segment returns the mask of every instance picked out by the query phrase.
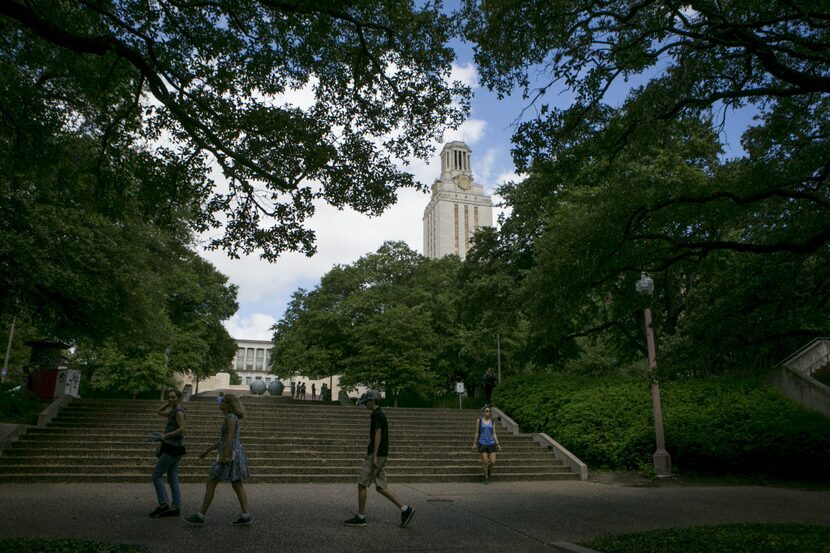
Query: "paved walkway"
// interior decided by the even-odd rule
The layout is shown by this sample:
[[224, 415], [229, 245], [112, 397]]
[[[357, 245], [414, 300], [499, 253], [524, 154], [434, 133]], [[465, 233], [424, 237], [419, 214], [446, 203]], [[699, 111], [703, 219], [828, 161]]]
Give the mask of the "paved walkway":
[[[587, 482], [520, 482], [481, 484], [394, 484], [389, 487], [417, 510], [407, 529], [398, 528], [399, 515], [393, 505], [372, 490], [368, 502], [369, 527], [361, 528], [344, 527], [341, 522], [350, 516], [356, 504], [356, 486], [337, 484], [296, 485], [262, 484], [247, 486], [255, 521], [253, 526], [236, 528], [230, 525], [239, 509], [229, 484], [220, 487], [204, 528], [191, 528], [179, 519], [148, 519], [147, 514], [154, 506], [154, 496], [150, 480], [144, 484], [0, 484], [0, 537], [69, 537], [110, 542], [144, 544], [149, 552], [263, 552], [268, 551], [389, 552], [552, 552], [554, 541], [578, 542], [602, 535], [670, 527], [747, 522], [830, 523], [830, 491], [804, 491], [765, 487], [725, 487], [661, 485], [654, 487], [636, 487]], [[200, 504], [203, 485], [183, 485], [185, 508], [189, 513]]]

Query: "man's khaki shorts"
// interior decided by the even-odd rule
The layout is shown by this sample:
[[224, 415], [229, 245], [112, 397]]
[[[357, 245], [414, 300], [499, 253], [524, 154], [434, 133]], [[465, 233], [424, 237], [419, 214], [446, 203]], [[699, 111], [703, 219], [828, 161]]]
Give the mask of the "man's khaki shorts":
[[374, 483], [376, 487], [382, 489], [387, 487], [387, 480], [385, 472], [385, 465], [388, 457], [378, 457], [379, 467], [373, 467], [372, 454], [367, 454], [364, 459], [359, 471], [358, 484], [368, 488]]

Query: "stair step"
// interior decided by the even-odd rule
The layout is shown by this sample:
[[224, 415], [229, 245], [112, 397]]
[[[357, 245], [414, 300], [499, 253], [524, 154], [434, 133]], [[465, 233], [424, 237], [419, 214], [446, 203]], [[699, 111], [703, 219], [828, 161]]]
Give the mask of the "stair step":
[[[62, 473], [42, 474], [10, 474], [0, 473], [0, 483], [21, 483], [96, 482], [145, 482], [149, 476], [145, 473], [119, 474]], [[261, 483], [355, 483], [356, 475], [352, 473], [323, 475], [317, 474], [297, 474], [291, 473], [262, 476], [252, 476], [246, 483], [250, 484]], [[395, 483], [464, 482], [481, 482], [481, 475], [442, 475], [413, 473], [389, 479]], [[494, 483], [501, 481], [568, 480], [575, 480], [579, 477], [573, 473], [551, 474], [533, 473], [502, 473], [491, 478]], [[204, 483], [206, 475], [182, 475], [179, 480], [183, 483]]]
[[[53, 466], [77, 467], [118, 466], [155, 466], [156, 459], [152, 456], [110, 456], [102, 457], [97, 455], [92, 457], [71, 456], [25, 457], [20, 456], [0, 458], [0, 465], [10, 470], [15, 467], [30, 467]], [[330, 466], [360, 464], [362, 458], [350, 457], [314, 457], [295, 455], [296, 456], [260, 457], [249, 456], [249, 464], [256, 467], [274, 465], [291, 465], [301, 461], [304, 466]], [[479, 466], [478, 459], [467, 457], [450, 458], [444, 457], [426, 458], [410, 458], [390, 457], [389, 464], [395, 467], [414, 467]], [[552, 462], [546, 459], [528, 459], [521, 457], [514, 458], [500, 458], [498, 465], [506, 467], [525, 466], [554, 467], [558, 468], [563, 466], [561, 461]], [[211, 465], [212, 459], [200, 460], [195, 456], [185, 455], [180, 462], [181, 467], [197, 466], [202, 467]]]
[[[294, 464], [281, 465], [271, 464], [257, 465], [250, 471], [259, 475], [272, 474], [308, 473], [321, 474], [351, 473], [355, 476], [362, 462], [358, 459], [347, 463], [339, 463], [331, 466], [324, 464], [298, 466]], [[48, 474], [71, 469], [67, 466], [57, 464], [49, 465], [9, 465], [4, 467], [3, 474]], [[108, 474], [143, 473], [147, 479], [152, 472], [156, 463], [147, 462], [142, 464], [133, 463], [125, 464], [112, 464], [105, 467], [100, 471]], [[545, 466], [532, 466], [519, 464], [500, 467], [499, 473], [532, 472], [548, 474], [568, 473], [571, 471], [565, 467]], [[457, 474], [476, 474], [481, 472], [480, 466], [474, 462], [464, 465], [442, 465], [429, 467], [429, 473], [446, 475]], [[180, 466], [180, 474], [207, 475], [211, 463], [188, 464]], [[386, 468], [387, 475], [404, 475], [418, 471], [416, 467], [400, 466], [391, 462]], [[81, 467], [71, 467], [80, 473]]]
[[[145, 436], [163, 426], [165, 419], [155, 413], [163, 402], [150, 400], [75, 400], [53, 422], [42, 428], [32, 428], [0, 456], [0, 482], [146, 482], [156, 463], [154, 453], [156, 444], [144, 442]], [[247, 414], [241, 423], [242, 439], [250, 460], [252, 476], [250, 482], [355, 482], [358, 468], [365, 454], [369, 428], [369, 413], [363, 408], [269, 398], [244, 398]], [[391, 426], [391, 455], [386, 471], [395, 482], [477, 482], [482, 478], [478, 455], [470, 446], [478, 410], [439, 410], [383, 407]], [[537, 480], [576, 479], [577, 475], [528, 437], [502, 432], [499, 436], [502, 445], [495, 480]], [[189, 453], [180, 462], [180, 479], [185, 482], [204, 482], [214, 456], [199, 460], [197, 453], [216, 442], [222, 417], [213, 401], [199, 401], [186, 404], [188, 411], [186, 442]]]

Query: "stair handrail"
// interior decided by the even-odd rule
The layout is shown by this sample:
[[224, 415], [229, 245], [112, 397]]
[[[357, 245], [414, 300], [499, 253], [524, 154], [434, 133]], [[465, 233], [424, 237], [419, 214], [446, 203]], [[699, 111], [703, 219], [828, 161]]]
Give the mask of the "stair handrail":
[[[549, 451], [566, 466], [578, 475], [580, 480], [587, 480], [588, 476], [588, 466], [575, 455], [545, 433], [532, 433], [531, 438], [542, 447]], [[523, 435], [527, 436], [527, 434], [522, 434], [519, 425], [501, 410], [495, 407], [491, 407], [492, 413], [494, 417], [497, 421], [501, 422], [502, 426], [515, 436]]]
[[520, 428], [518, 424], [514, 421], [500, 409], [495, 407], [491, 407], [492, 413], [495, 419], [501, 423], [503, 427], [507, 429], [511, 434], [516, 435], [520, 435]]
[[[818, 344], [826, 341], [830, 343], [830, 338], [826, 337], [816, 337], [779, 363], [776, 366], [789, 366], [789, 363], [801, 357], [803, 354], [812, 349]], [[819, 358], [806, 368], [806, 370], [799, 370], [802, 374], [811, 375], [818, 369], [816, 368], [830, 363], [830, 350], [828, 353]]]

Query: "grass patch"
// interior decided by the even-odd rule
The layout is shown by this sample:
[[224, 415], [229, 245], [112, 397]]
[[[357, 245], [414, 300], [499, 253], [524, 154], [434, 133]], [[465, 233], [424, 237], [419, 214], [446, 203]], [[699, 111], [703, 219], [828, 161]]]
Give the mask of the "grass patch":
[[740, 524], [659, 530], [600, 538], [580, 545], [606, 553], [720, 553], [724, 552], [735, 553], [830, 553], [830, 526], [824, 525], [780, 524]]
[[84, 540], [62, 539], [18, 538], [1, 538], [0, 543], [0, 553], [142, 553], [148, 550], [142, 546], [122, 544], [110, 544]]

